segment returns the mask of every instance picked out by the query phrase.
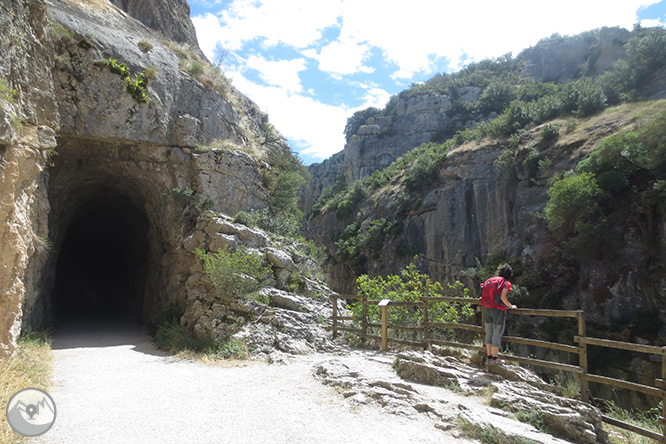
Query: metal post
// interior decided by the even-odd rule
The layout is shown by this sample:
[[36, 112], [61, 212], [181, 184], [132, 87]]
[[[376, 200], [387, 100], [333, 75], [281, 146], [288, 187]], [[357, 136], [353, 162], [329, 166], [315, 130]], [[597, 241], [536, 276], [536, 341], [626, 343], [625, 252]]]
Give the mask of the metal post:
[[[581, 399], [584, 403], [589, 401], [588, 381], [586, 376], [588, 371], [587, 352], [587, 343], [584, 341], [579, 341], [579, 365], [581, 369], [581, 372], [579, 376], [580, 380], [580, 385]], [[578, 325], [578, 336], [582, 338], [586, 338], [586, 332], [585, 321], [583, 312], [579, 312], [577, 315]]]
[[381, 307], [381, 324], [382, 346], [382, 351], [388, 351], [388, 321], [387, 308], [390, 302], [390, 299], [384, 299], [379, 302], [378, 306]]

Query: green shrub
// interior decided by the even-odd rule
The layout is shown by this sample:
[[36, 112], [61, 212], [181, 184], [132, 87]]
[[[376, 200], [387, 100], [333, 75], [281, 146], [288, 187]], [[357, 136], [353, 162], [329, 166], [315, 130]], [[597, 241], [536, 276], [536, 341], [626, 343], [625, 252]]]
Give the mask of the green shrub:
[[485, 113], [496, 112], [501, 113], [516, 97], [516, 87], [512, 81], [505, 79], [493, 79], [483, 91], [479, 99], [479, 107], [481, 111]]
[[547, 141], [552, 140], [558, 137], [559, 135], [560, 126], [556, 124], [547, 124], [542, 127], [540, 137], [541, 141]]
[[148, 80], [144, 73], [140, 73], [133, 78], [129, 77], [125, 79], [126, 90], [137, 102], [142, 103], [146, 103], [148, 99], [146, 91], [146, 88], [148, 84]]
[[[415, 264], [409, 264], [397, 275], [379, 276], [371, 278], [367, 275], [360, 275], [356, 281], [360, 295], [366, 296], [368, 300], [390, 299], [392, 301], [406, 301], [417, 302], [422, 301], [424, 297], [435, 297], [444, 296], [445, 290], [439, 282], [435, 282], [426, 274], [419, 272]], [[429, 322], [457, 322], [462, 318], [473, 317], [474, 311], [469, 304], [459, 306], [445, 302], [429, 303]], [[406, 307], [397, 306], [389, 308], [389, 322], [394, 325], [417, 327], [422, 321], [423, 309], [419, 307]], [[368, 306], [368, 316], [375, 321], [379, 320], [380, 312], [378, 306]], [[358, 319], [361, 315], [362, 304], [357, 303], [350, 306], [351, 310]], [[457, 283], [448, 288], [455, 288], [463, 284]]]
[[344, 220], [351, 216], [356, 204], [352, 200], [346, 199], [338, 203], [335, 210], [335, 214], [337, 219]]
[[227, 248], [223, 248], [214, 253], [197, 249], [195, 252], [198, 258], [202, 260], [207, 278], [214, 287], [219, 297], [236, 298], [246, 295], [263, 287], [264, 283], [272, 276], [272, 269], [263, 263], [263, 258], [256, 254], [242, 249], [232, 252]]
[[541, 156], [538, 151], [534, 149], [530, 149], [529, 153], [524, 160], [522, 164], [524, 170], [529, 180], [532, 182], [536, 179], [539, 171], [539, 165], [541, 158]]
[[407, 169], [406, 168], [404, 183], [407, 190], [412, 191], [422, 189], [430, 185], [438, 178], [439, 170], [446, 157], [446, 145], [431, 143], [426, 143], [418, 148], [415, 159]]
[[580, 234], [583, 226], [593, 224], [603, 218], [599, 205], [599, 201], [602, 196], [602, 192], [594, 176], [590, 172], [570, 175], [555, 182], [548, 191], [549, 200], [545, 210], [545, 217], [549, 228], [558, 239], [565, 240]]
[[211, 338], [205, 339], [199, 338], [180, 325], [161, 325], [157, 330], [153, 338], [156, 346], [160, 349], [167, 351], [171, 353], [176, 353], [187, 350], [197, 352], [206, 352], [215, 348], [215, 343]]
[[124, 78], [128, 77], [130, 75], [128, 66], [123, 63], [119, 63], [117, 59], [107, 59], [107, 66], [112, 73], [117, 74]]
[[149, 324], [149, 332], [158, 348], [174, 354], [182, 352], [189, 352], [215, 359], [246, 359], [250, 356], [247, 347], [240, 339], [229, 337], [220, 342], [216, 341], [209, 337], [205, 338], [198, 337], [184, 327], [180, 325], [180, 319], [184, 312], [183, 306], [176, 304], [171, 304], [158, 313], [157, 317]]
[[239, 223], [251, 228], [255, 226], [256, 222], [256, 214], [251, 214], [244, 211], [241, 211], [236, 214], [232, 220], [235, 223]]
[[271, 166], [270, 170], [264, 173], [264, 186], [269, 193], [270, 219], [264, 219], [258, 223], [262, 228], [284, 236], [296, 236], [300, 230], [300, 226], [303, 215], [298, 205], [298, 195], [300, 188], [306, 184], [309, 177], [308, 169], [302, 163], [295, 154], [288, 150], [274, 149], [267, 154], [266, 160]]

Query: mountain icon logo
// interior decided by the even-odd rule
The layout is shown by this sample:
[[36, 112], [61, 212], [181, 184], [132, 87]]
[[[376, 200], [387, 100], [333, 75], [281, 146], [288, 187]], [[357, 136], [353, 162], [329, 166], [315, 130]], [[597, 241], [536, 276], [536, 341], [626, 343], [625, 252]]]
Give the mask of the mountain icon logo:
[[41, 435], [45, 433], [51, 428], [55, 421], [56, 415], [56, 408], [55, 403], [49, 394], [40, 389], [34, 388], [25, 388], [15, 393], [10, 399], [6, 408], [6, 416], [9, 424], [15, 432], [23, 436], [29, 437], [33, 437]]

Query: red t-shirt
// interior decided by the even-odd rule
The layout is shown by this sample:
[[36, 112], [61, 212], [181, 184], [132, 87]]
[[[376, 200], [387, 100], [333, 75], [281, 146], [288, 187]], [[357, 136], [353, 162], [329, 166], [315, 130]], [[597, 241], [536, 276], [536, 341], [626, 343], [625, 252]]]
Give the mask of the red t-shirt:
[[506, 311], [507, 307], [500, 299], [498, 303], [495, 303], [494, 294], [498, 292], [501, 294], [501, 291], [506, 288], [509, 292], [512, 290], [510, 282], [502, 277], [496, 276], [490, 278], [481, 284], [482, 292], [480, 303], [483, 307], [490, 308], [494, 308]]

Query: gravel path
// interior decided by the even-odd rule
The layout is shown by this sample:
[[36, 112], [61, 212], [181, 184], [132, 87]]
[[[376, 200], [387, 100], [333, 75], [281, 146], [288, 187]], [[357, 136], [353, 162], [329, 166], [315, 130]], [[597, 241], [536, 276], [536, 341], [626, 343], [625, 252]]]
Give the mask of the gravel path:
[[[241, 366], [208, 365], [174, 358], [157, 351], [141, 326], [101, 323], [97, 325], [74, 324], [56, 331], [53, 342], [54, 374], [51, 394], [57, 405], [57, 420], [50, 431], [34, 441], [41, 444], [114, 443], [291, 443], [421, 443], [470, 443], [435, 428], [429, 420], [407, 418], [383, 412], [373, 405], [351, 407], [335, 389], [322, 384], [313, 377], [313, 367], [324, 360], [335, 358], [330, 355], [315, 355], [296, 358], [288, 365], [271, 365], [251, 362]], [[375, 366], [390, 367], [376, 361]]]

